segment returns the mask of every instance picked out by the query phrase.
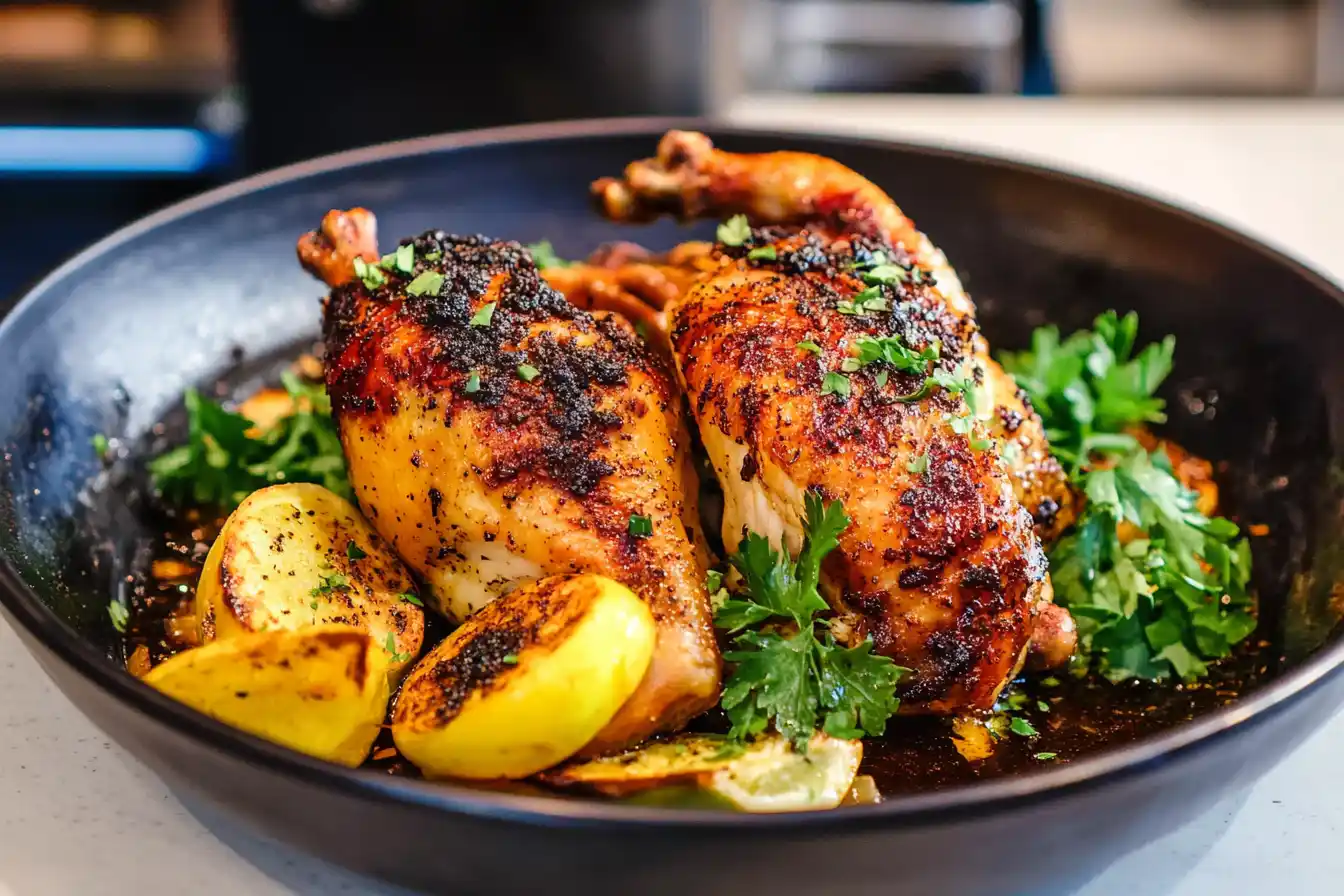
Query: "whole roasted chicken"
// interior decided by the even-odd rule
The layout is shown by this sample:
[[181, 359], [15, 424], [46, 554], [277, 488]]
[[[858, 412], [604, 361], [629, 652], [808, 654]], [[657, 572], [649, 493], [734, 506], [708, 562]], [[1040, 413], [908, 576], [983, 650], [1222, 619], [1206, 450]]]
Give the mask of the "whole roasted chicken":
[[970, 300], [944, 257], [882, 190], [835, 161], [795, 152], [741, 155], [718, 151], [700, 134], [673, 131], [664, 136], [655, 158], [631, 163], [621, 179], [602, 179], [592, 186], [600, 208], [612, 219], [639, 222], [667, 212], [683, 218], [745, 214], [756, 227], [720, 227], [719, 263], [696, 277], [670, 308], [670, 342], [693, 416], [725, 495], [724, 542], [732, 547], [750, 529], [796, 552], [801, 547], [805, 492], [842, 503], [852, 522], [823, 568], [823, 588], [837, 615], [833, 630], [846, 642], [872, 637], [877, 651], [914, 670], [904, 690], [903, 711], [952, 712], [988, 708], [1020, 667], [1030, 644], [1043, 664], [1066, 660], [1076, 639], [1068, 612], [1053, 605], [1041, 541], [1066, 523], [1071, 503], [1063, 472], [1050, 455], [1039, 420], [1008, 376], [991, 360]]
[[630, 587], [651, 607], [658, 629], [653, 662], [638, 690], [586, 751], [599, 754], [679, 726], [717, 702], [721, 672], [704, 584], [707, 554], [699, 528], [697, 490], [679, 396], [672, 376], [622, 317], [573, 306], [541, 277], [527, 251], [517, 243], [429, 232], [401, 244], [380, 265], [372, 214], [356, 209], [332, 213], [298, 244], [301, 261], [333, 287], [325, 305], [326, 380], [355, 492], [367, 518], [427, 583], [429, 597], [442, 613], [457, 622], [521, 583], [557, 573], [601, 573]]

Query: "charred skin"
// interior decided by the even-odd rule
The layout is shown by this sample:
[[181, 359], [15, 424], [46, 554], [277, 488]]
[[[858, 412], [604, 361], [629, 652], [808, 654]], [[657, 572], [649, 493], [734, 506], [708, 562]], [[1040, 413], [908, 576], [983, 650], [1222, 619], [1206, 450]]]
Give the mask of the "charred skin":
[[[371, 291], [357, 278], [333, 290], [325, 307], [326, 379], [356, 494], [369, 520], [428, 584], [432, 600], [448, 617], [460, 619], [520, 584], [545, 575], [592, 572], [626, 584], [647, 602], [659, 627], [654, 660], [640, 688], [586, 752], [607, 752], [679, 726], [717, 701], [720, 671], [704, 583], [707, 554], [698, 526], [695, 477], [677, 395], [667, 368], [646, 350], [625, 320], [578, 309], [547, 285], [520, 244], [429, 232], [415, 239], [415, 273], [387, 272], [387, 283]], [[415, 277], [431, 270], [443, 276], [442, 286], [418, 297], [406, 290]], [[654, 533], [645, 539], [629, 534], [632, 515], [648, 516]], [[518, 370], [525, 363], [539, 372], [530, 382]], [[478, 316], [490, 302], [495, 306], [487, 324]]]
[[[655, 157], [630, 162], [621, 178], [601, 178], [590, 187], [594, 201], [601, 213], [617, 221], [646, 221], [665, 213], [684, 219], [747, 214], [756, 225], [777, 225], [795, 229], [803, 227], [824, 241], [855, 237], [900, 248], [935, 277], [948, 312], [973, 319], [976, 309], [944, 255], [880, 187], [835, 160], [799, 152], [740, 154], [720, 151], [701, 133], [671, 130], [660, 140]], [[984, 375], [983, 384], [995, 410], [987, 422], [993, 435], [1019, 446], [1008, 458], [1014, 490], [1037, 522], [1037, 531], [1047, 543], [1068, 527], [1077, 512], [1065, 471], [1050, 452], [1039, 416], [1034, 412], [1025, 394], [990, 356], [987, 343], [977, 330], [969, 347]]]
[[[697, 284], [674, 310], [672, 339], [691, 407], [725, 493], [724, 541], [735, 545], [749, 528], [796, 552], [801, 547], [803, 496], [810, 489], [829, 501], [841, 501], [852, 522], [823, 568], [823, 588], [838, 617], [837, 633], [850, 644], [871, 636], [876, 650], [915, 671], [902, 695], [902, 711], [945, 713], [990, 708], [1002, 687], [1020, 669], [1036, 615], [1046, 607], [1046, 560], [1029, 515], [1018, 502], [1002, 458], [992, 447], [972, 448], [971, 440], [984, 432], [955, 433], [950, 420], [967, 412], [962, 400], [939, 388], [917, 402], [897, 398], [920, 392], [923, 375], [892, 373], [884, 386], [876, 383], [877, 365], [849, 374], [850, 396], [821, 395], [824, 373], [839, 370], [856, 336], [900, 335], [915, 349], [940, 342], [942, 367], [950, 371], [973, 356], [977, 333], [973, 318], [953, 312], [934, 285], [904, 285], [894, 311], [857, 316], [839, 313], [836, 304], [865, 288], [850, 267], [882, 244], [857, 239], [842, 244], [805, 233], [780, 236], [758, 231], [750, 244], [733, 250], [718, 274]], [[753, 262], [743, 257], [749, 247], [768, 242], [775, 246], [777, 262]], [[819, 355], [798, 347], [804, 340], [822, 347]], [[912, 264], [910, 256], [895, 252], [900, 263]]]

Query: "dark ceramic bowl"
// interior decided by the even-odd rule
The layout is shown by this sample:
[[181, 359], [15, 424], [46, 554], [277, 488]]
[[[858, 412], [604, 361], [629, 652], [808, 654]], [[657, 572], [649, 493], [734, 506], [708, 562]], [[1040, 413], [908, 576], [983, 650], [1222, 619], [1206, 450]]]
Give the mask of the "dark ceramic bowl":
[[425, 139], [354, 152], [265, 174], [181, 204], [114, 234], [61, 267], [23, 298], [0, 325], [0, 598], [25, 643], [71, 701], [183, 795], [240, 819], [260, 832], [365, 873], [437, 892], [779, 893], [813, 891], [1032, 894], [1066, 889], [1130, 849], [1173, 829], [1263, 774], [1344, 701], [1344, 651], [1329, 600], [1344, 568], [1339, 552], [1344, 396], [1344, 309], [1340, 289], [1295, 262], [1208, 221], [1113, 188], [1023, 165], [965, 154], [868, 141], [708, 127], [723, 147], [753, 151], [788, 148], [835, 156], [887, 188], [962, 270], [996, 346], [1022, 346], [1031, 327], [1049, 319], [1071, 328], [1109, 307], [1139, 310], [1147, 336], [1175, 332], [1181, 349], [1167, 395], [1175, 410], [1168, 432], [1223, 465], [1223, 487], [1242, 518], [1269, 523], [1272, 536], [1255, 540], [1262, 627], [1274, 658], [1261, 685], [1237, 702], [1148, 740], [1023, 775], [816, 815], [746, 816], [488, 793], [326, 765], [227, 728], [161, 696], [125, 673], [105, 608], [147, 532], [139, 515], [102, 482], [89, 438], [101, 432], [139, 443], [186, 387], [221, 373], [238, 351], [263, 358], [316, 335], [319, 289], [294, 263], [293, 240], [329, 208], [363, 205], [376, 209], [387, 241], [431, 227], [555, 242], [561, 254], [579, 254], [607, 239], [630, 238], [661, 248], [687, 235], [667, 222], [630, 233], [588, 211], [586, 183], [650, 152], [670, 122], [630, 121], [527, 127]]

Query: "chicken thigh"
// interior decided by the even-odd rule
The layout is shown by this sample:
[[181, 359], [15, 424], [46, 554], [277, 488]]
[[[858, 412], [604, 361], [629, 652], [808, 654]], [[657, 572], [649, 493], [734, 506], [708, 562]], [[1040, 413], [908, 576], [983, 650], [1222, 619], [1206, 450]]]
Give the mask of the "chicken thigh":
[[631, 164], [621, 180], [600, 180], [592, 187], [602, 209], [615, 219], [640, 220], [665, 211], [684, 217], [746, 213], [763, 226], [721, 247], [720, 266], [698, 279], [671, 309], [671, 344], [700, 435], [725, 493], [724, 541], [734, 545], [750, 529], [796, 552], [802, 544], [803, 495], [810, 490], [842, 504], [853, 521], [823, 569], [823, 586], [837, 614], [833, 626], [843, 641], [872, 637], [876, 650], [913, 669], [903, 694], [903, 712], [953, 712], [988, 708], [1021, 665], [1034, 630], [1055, 640], [1038, 644], [1043, 655], [1060, 656], [1058, 640], [1073, 638], [1067, 613], [1051, 604], [1045, 557], [1036, 529], [1057, 527], [1070, 499], [1062, 472], [1049, 453], [1039, 420], [988, 354], [969, 300], [943, 256], [880, 189], [833, 161], [791, 152], [749, 156], [719, 152], [703, 135], [671, 132], [662, 141], [657, 158]]
[[[516, 243], [430, 232], [404, 243], [379, 267], [371, 244], [341, 246], [354, 211], [328, 217], [325, 228], [300, 240], [300, 259], [327, 280], [343, 279], [330, 258], [346, 257], [357, 270], [327, 298], [324, 317], [327, 385], [356, 494], [368, 519], [425, 581], [432, 606], [457, 622], [521, 583], [551, 574], [598, 573], [626, 584], [652, 608], [659, 630], [654, 660], [640, 688], [586, 752], [607, 752], [679, 726], [718, 700], [719, 662], [704, 583], [707, 554], [698, 526], [696, 483], [678, 394], [671, 376], [622, 318], [575, 308], [541, 278], [526, 250]], [[359, 232], [372, 233], [371, 216]]]

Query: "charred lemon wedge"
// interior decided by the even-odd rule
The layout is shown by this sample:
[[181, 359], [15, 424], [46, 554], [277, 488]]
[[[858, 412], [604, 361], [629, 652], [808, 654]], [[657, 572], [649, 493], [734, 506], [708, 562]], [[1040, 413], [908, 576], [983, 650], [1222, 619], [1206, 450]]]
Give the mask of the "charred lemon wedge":
[[295, 631], [280, 630], [248, 633], [185, 650], [151, 669], [142, 680], [165, 694], [217, 720], [308, 755], [353, 767], [363, 763], [384, 719], [388, 698], [388, 653], [364, 631], [347, 625], [318, 625]]
[[422, 648], [424, 618], [410, 573], [351, 503], [319, 485], [294, 483], [269, 487], [250, 494], [229, 516], [207, 556], [196, 592], [196, 608], [202, 641], [227, 640], [244, 634], [281, 629], [293, 631], [316, 625], [343, 624], [364, 631], [392, 662], [386, 665], [394, 683]]
[[636, 689], [651, 663], [656, 633], [653, 617], [645, 603], [623, 585], [602, 576], [547, 577], [499, 598], [476, 613], [412, 669], [404, 683], [393, 714], [392, 733], [399, 751], [428, 776], [478, 779], [523, 778], [568, 759], [599, 733]]

